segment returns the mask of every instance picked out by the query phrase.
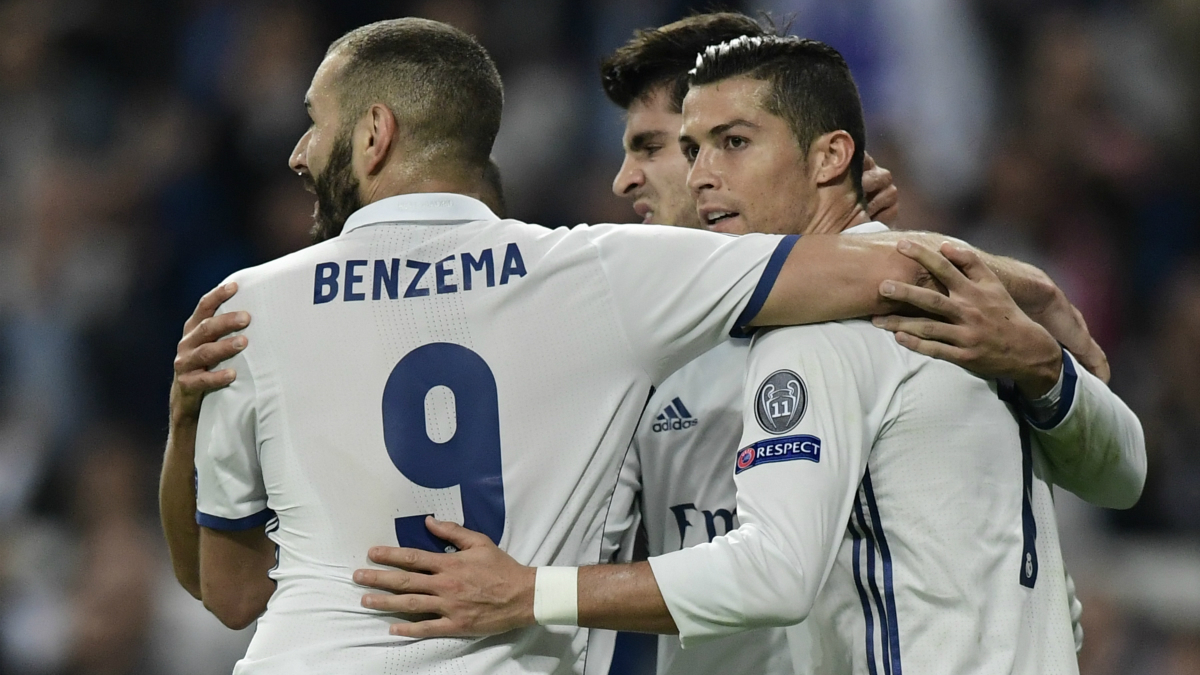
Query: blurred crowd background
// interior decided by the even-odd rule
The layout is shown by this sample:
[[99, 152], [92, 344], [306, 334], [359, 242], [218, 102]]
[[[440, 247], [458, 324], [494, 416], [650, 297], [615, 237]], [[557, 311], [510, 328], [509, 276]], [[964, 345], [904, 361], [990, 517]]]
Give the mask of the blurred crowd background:
[[[328, 42], [352, 27], [383, 18], [415, 14], [448, 21], [478, 36], [496, 58], [506, 84], [506, 112], [495, 155], [503, 172], [511, 216], [552, 226], [636, 219], [609, 189], [620, 160], [621, 115], [600, 93], [597, 62], [632, 33], [712, 6], [680, 0], [467, 0], [389, 1], [147, 0], [0, 0], [0, 675], [79, 673], [227, 674], [250, 636], [225, 630], [173, 582], [157, 523], [156, 493], [175, 343], [198, 297], [231, 272], [306, 246], [313, 202], [285, 163], [306, 122], [302, 96]], [[1113, 364], [1113, 384], [1145, 422], [1151, 471], [1140, 505], [1127, 512], [1102, 512], [1059, 494], [1064, 551], [1084, 602], [1084, 675], [1200, 674], [1200, 216], [1200, 114], [1200, 1], [1191, 0], [780, 0], [721, 5], [793, 20], [791, 32], [828, 41], [846, 55], [859, 82], [868, 119], [868, 150], [893, 173], [902, 192], [902, 226], [948, 232], [1046, 268], [1082, 311]]]

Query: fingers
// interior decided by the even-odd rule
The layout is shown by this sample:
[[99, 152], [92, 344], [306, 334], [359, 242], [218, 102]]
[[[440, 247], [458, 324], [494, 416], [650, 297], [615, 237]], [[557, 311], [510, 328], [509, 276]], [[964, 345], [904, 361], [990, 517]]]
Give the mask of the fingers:
[[952, 263], [963, 272], [965, 276], [975, 282], [990, 281], [999, 281], [994, 272], [984, 263], [975, 250], [968, 247], [946, 242], [940, 248], [940, 252]]
[[872, 156], [868, 153], [864, 153], [864, 164], [863, 166], [864, 172], [868, 171], [878, 166]]
[[243, 329], [249, 325], [251, 318], [248, 312], [241, 311], [224, 314], [204, 319], [184, 335], [177, 348], [180, 352], [191, 349], [203, 344], [215, 341], [233, 332]]
[[960, 305], [953, 299], [936, 291], [896, 281], [885, 281], [880, 286], [880, 294], [886, 297], [918, 308], [932, 314], [944, 317], [955, 322], [959, 322], [964, 318]]
[[1090, 348], [1086, 350], [1083, 354], [1074, 354], [1080, 363], [1090, 372], [1106, 384], [1109, 382], [1111, 375], [1109, 364], [1105, 353], [1094, 340], [1091, 340]]
[[177, 377], [178, 384], [184, 394], [205, 394], [226, 387], [236, 380], [236, 371], [232, 369], [223, 369], [218, 371], [209, 371], [205, 370], [193, 371], [182, 374]]
[[962, 292], [971, 283], [956, 266], [939, 252], [918, 243], [908, 240], [901, 240], [897, 245], [898, 252], [918, 262], [933, 274], [948, 289], [952, 292]]
[[435, 553], [408, 548], [383, 546], [377, 546], [370, 549], [367, 557], [373, 562], [379, 564], [411, 571], [428, 572], [439, 572], [443, 567], [440, 560], [446, 558], [449, 554]]
[[862, 186], [864, 194], [868, 201], [872, 201], [877, 194], [890, 187], [894, 187], [892, 175], [890, 171], [881, 167], [875, 167], [868, 169], [864, 165], [864, 172], [862, 176]]
[[420, 614], [441, 614], [444, 607], [444, 600], [434, 595], [418, 594], [410, 594], [373, 593], [362, 596], [361, 605], [365, 608], [391, 613]]
[[870, 200], [867, 206], [868, 216], [877, 221], [890, 225], [896, 222], [899, 212], [899, 189], [894, 185], [888, 185], [872, 197], [867, 193]]
[[967, 337], [962, 328], [936, 320], [924, 318], [905, 317], [893, 315], [873, 317], [871, 322], [877, 327], [896, 333], [902, 333], [926, 340], [932, 340], [959, 347], [964, 347]]
[[203, 320], [213, 316], [219, 306], [235, 294], [237, 290], [237, 282], [231, 282], [212, 289], [199, 300], [196, 308], [184, 325], [184, 335], [192, 330]]
[[408, 593], [429, 594], [436, 593], [433, 575], [391, 569], [387, 570], [367, 569], [359, 569], [354, 572], [353, 577], [354, 582], [360, 585], [396, 593]]
[[960, 348], [940, 342], [922, 339], [907, 333], [900, 332], [895, 334], [897, 342], [902, 346], [912, 351], [952, 363], [964, 368], [969, 368], [969, 361], [968, 354]]
[[429, 515], [426, 519], [426, 526], [431, 533], [449, 542], [461, 550], [482, 546], [495, 546], [488, 536], [468, 529], [453, 522], [438, 520]]
[[390, 635], [413, 638], [454, 637], [467, 634], [460, 630], [454, 622], [445, 618], [428, 620], [412, 622], [398, 622], [391, 625], [389, 631]]
[[204, 344], [178, 355], [174, 362], [174, 368], [177, 375], [181, 376], [192, 371], [206, 371], [231, 358], [247, 346], [249, 340], [244, 336], [238, 336]]

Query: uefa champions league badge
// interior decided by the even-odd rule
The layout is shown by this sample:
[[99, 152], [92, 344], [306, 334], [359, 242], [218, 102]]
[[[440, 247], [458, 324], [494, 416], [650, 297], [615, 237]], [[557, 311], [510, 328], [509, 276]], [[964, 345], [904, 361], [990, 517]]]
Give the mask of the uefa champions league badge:
[[807, 393], [803, 380], [795, 373], [789, 370], [778, 370], [766, 378], [760, 386], [755, 397], [755, 415], [758, 423], [762, 429], [772, 434], [780, 434], [788, 432], [798, 424], [804, 416], [807, 405]]
[[737, 455], [736, 472], [739, 473], [753, 465], [755, 457], [755, 448], [752, 446], [741, 449]]

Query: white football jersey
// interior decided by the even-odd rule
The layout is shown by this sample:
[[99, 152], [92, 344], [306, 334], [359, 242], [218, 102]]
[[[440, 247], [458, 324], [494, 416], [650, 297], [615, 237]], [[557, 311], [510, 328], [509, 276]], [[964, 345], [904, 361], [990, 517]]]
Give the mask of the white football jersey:
[[[646, 533], [649, 556], [654, 556], [709, 541], [737, 527], [736, 494], [732, 466], [742, 435], [742, 404], [749, 339], [731, 339], [689, 363], [665, 380], [652, 394], [623, 467], [608, 523], [609, 537], [626, 553], [631, 549], [631, 536], [640, 521]], [[657, 675], [724, 675], [733, 671], [769, 675], [809, 675], [809, 669], [794, 671], [785, 630], [772, 627], [736, 634], [684, 650], [675, 636], [659, 636], [657, 664]], [[845, 229], [844, 234], [886, 231], [884, 224], [872, 222]]]
[[[648, 554], [654, 556], [709, 541], [738, 527], [732, 466], [742, 433], [742, 396], [749, 339], [733, 339], [721, 344], [683, 367], [659, 386], [650, 399], [621, 472], [621, 481], [613, 504], [614, 515], [623, 501], [634, 502], [647, 538]], [[768, 675], [792, 675], [786, 632], [780, 628], [764, 628], [721, 638], [683, 651], [675, 636], [659, 636], [656, 671], [660, 675], [719, 675], [740, 672]], [[636, 526], [636, 518], [609, 518], [609, 528], [628, 533]]]
[[1024, 419], [1010, 406], [1014, 392], [952, 365], [905, 350], [887, 333], [862, 320], [775, 330], [757, 337], [748, 360], [743, 439], [734, 466], [740, 528], [711, 542], [651, 559], [654, 573], [686, 646], [735, 632], [741, 626], [788, 625], [810, 616], [817, 642], [798, 656], [816, 671], [870, 675], [913, 673], [1006, 673], [1054, 675], [1077, 673], [1068, 599], [1047, 475]]
[[388, 198], [355, 212], [339, 237], [233, 276], [240, 290], [220, 311], [246, 310], [253, 316], [247, 349], [223, 365], [237, 369], [237, 381], [204, 399], [196, 444], [197, 522], [212, 529], [243, 529], [264, 525], [278, 548], [277, 587], [237, 673], [580, 673], [586, 668], [588, 630], [569, 627], [534, 627], [490, 638], [411, 640], [388, 636], [394, 616], [362, 608], [352, 571], [368, 565], [366, 551], [382, 543], [444, 551], [422, 524], [426, 513], [485, 533], [522, 564], [572, 566], [601, 562], [605, 515], [650, 387], [748, 324], [761, 306], [795, 238], [760, 235], [737, 237], [660, 226], [589, 226], [554, 230], [495, 217], [481, 202], [457, 194], [417, 194]]

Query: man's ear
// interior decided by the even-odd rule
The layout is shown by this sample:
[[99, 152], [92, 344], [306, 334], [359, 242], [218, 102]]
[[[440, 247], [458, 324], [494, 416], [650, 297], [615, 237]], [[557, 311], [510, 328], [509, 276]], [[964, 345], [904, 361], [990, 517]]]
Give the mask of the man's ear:
[[355, 145], [361, 149], [361, 168], [364, 176], [374, 176], [382, 170], [390, 152], [397, 141], [397, 124], [395, 116], [389, 108], [379, 103], [371, 105], [356, 128]]
[[823, 135], [817, 138], [811, 147], [809, 158], [809, 165], [815, 169], [814, 177], [817, 183], [822, 185], [841, 180], [847, 173], [856, 148], [854, 140], [849, 133], [843, 130], [837, 130]]

